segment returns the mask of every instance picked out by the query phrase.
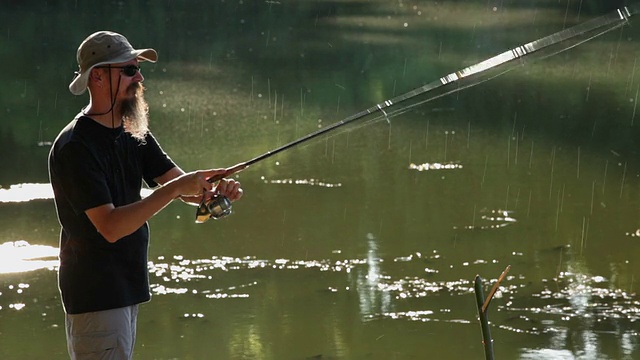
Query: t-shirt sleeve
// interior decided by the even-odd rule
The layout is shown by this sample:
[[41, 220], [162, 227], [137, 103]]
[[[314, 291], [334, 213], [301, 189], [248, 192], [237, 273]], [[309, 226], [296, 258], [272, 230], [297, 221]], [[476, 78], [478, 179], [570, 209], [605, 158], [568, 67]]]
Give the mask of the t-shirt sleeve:
[[176, 165], [162, 149], [153, 135], [149, 132], [146, 136], [146, 144], [144, 145], [143, 158], [143, 177], [148, 186], [153, 187], [159, 185], [153, 180], [156, 178], [164, 174], [171, 169], [176, 166]]
[[104, 172], [100, 169], [97, 161], [86, 147], [79, 143], [74, 142], [70, 142], [62, 148], [57, 158], [60, 182], [64, 192], [75, 213], [81, 213], [92, 208], [113, 202]]

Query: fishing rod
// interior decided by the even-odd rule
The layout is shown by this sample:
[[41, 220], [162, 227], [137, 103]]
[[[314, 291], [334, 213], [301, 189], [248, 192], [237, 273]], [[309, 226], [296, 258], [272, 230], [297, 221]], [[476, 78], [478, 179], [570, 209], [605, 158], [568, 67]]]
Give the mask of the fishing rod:
[[[387, 100], [347, 117], [324, 128], [310, 133], [298, 139], [228, 168], [221, 174], [206, 180], [211, 183], [217, 182], [224, 178], [237, 173], [256, 163], [302, 143], [323, 135], [373, 114], [381, 113], [373, 120], [384, 119], [389, 121], [390, 117], [399, 115], [418, 105], [425, 103], [479, 84], [492, 79], [514, 69], [516, 65], [525, 65], [525, 58], [535, 54], [540, 54], [543, 59], [570, 49], [592, 39], [628, 24], [630, 17], [640, 12], [640, 6], [636, 4], [618, 9], [610, 13], [590, 20], [512, 49], [450, 74], [400, 95]], [[215, 196], [211, 199], [201, 201], [196, 212], [196, 223], [202, 223], [211, 218], [217, 219], [231, 214], [231, 203], [225, 196]], [[423, 94], [434, 92], [436, 90], [444, 90], [444, 93], [438, 93], [423, 100], [389, 112], [385, 110]], [[477, 80], [463, 86], [454, 87], [450, 86], [471, 78]], [[512, 68], [502, 69], [505, 64], [512, 64]]]

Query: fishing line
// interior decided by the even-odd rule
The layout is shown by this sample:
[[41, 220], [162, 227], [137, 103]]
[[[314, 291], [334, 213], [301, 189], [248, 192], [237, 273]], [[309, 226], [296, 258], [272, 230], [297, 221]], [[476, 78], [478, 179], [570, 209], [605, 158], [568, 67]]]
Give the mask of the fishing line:
[[[247, 161], [235, 165], [229, 168], [222, 174], [208, 179], [211, 184], [245, 169], [251, 165], [270, 157], [285, 150], [373, 114], [377, 115], [357, 128], [368, 125], [385, 118], [390, 125], [390, 118], [400, 115], [417, 106], [488, 81], [526, 64], [524, 57], [529, 57], [533, 60], [538, 60], [550, 57], [575, 47], [594, 38], [619, 28], [629, 23], [629, 18], [640, 11], [638, 4], [618, 9], [608, 14], [585, 22], [509, 50], [483, 61], [450, 74], [400, 95], [384, 101], [362, 111], [347, 117], [322, 129], [318, 130], [291, 142], [276, 148]], [[225, 197], [219, 196], [207, 201], [202, 200], [196, 214], [196, 222], [201, 223], [212, 217], [218, 218], [231, 214], [231, 202]], [[427, 93], [431, 93], [436, 90], [442, 91], [422, 100], [388, 112], [384, 110]], [[456, 88], [450, 89], [452, 84], [458, 84]], [[512, 66], [505, 69], [506, 64]]]

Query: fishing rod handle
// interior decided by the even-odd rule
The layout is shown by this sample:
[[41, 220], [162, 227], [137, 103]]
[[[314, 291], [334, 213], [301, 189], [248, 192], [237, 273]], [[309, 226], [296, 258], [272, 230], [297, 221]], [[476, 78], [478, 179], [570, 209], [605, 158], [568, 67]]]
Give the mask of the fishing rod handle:
[[232, 167], [225, 169], [225, 172], [221, 174], [216, 175], [206, 180], [210, 183], [215, 183], [221, 180], [226, 177], [230, 176], [245, 169], [247, 167], [248, 167], [247, 163], [243, 162], [235, 165]]

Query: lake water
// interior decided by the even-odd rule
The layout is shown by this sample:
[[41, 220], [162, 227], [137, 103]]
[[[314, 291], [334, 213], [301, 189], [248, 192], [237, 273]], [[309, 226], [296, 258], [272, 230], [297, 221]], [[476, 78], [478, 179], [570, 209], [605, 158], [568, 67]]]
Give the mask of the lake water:
[[[246, 194], [229, 217], [196, 225], [194, 208], [175, 202], [149, 221], [152, 232], [149, 263], [153, 300], [140, 308], [135, 359], [483, 359], [484, 353], [473, 288], [475, 275], [483, 277], [485, 295], [508, 264], [511, 268], [488, 308], [496, 359], [640, 359], [640, 297], [637, 293], [640, 270], [640, 183], [638, 95], [640, 90], [639, 32], [634, 15], [629, 24], [547, 59], [532, 55], [503, 75], [428, 102], [430, 92], [388, 109], [388, 119], [380, 112], [260, 162], [237, 174]], [[486, 58], [611, 12], [623, 2], [578, 0], [342, 1], [103, 1], [3, 1], [0, 5], [0, 169], [0, 359], [66, 359], [63, 313], [56, 282], [59, 227], [48, 182], [46, 156], [58, 131], [87, 103], [87, 95], [75, 97], [66, 90], [76, 68], [75, 52], [79, 43], [93, 31], [107, 29], [125, 34], [135, 47], [152, 47], [159, 51], [158, 64], [141, 64], [151, 110], [151, 129], [164, 148], [184, 170], [233, 166]]]

